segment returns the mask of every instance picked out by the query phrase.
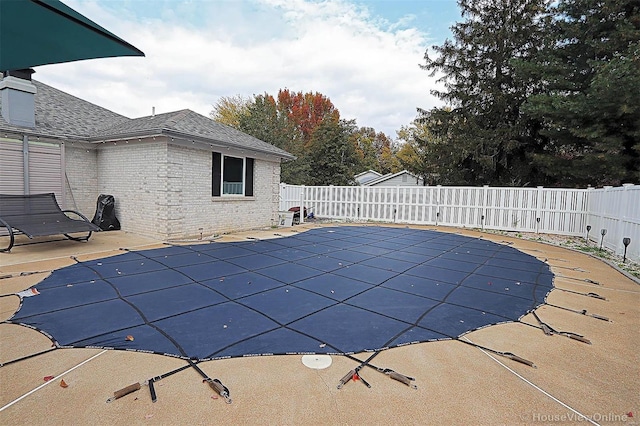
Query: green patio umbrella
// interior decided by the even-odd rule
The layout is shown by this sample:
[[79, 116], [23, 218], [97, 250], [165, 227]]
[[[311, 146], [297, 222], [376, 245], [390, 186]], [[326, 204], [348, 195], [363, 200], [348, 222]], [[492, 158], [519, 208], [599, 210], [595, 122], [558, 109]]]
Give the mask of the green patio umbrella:
[[144, 56], [143, 52], [57, 0], [0, 0], [0, 71], [6, 71], [24, 69], [40, 65], [69, 62], [86, 59], [125, 56]]

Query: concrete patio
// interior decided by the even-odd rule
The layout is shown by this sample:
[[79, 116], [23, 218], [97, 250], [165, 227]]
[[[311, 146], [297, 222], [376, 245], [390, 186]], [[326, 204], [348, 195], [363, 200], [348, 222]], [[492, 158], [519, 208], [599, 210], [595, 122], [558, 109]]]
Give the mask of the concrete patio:
[[[0, 424], [207, 424], [222, 422], [229, 424], [468, 424], [589, 424], [637, 424], [640, 413], [640, 366], [640, 285], [607, 264], [587, 255], [555, 246], [474, 231], [440, 227], [416, 227], [485, 238], [498, 243], [510, 243], [516, 248], [547, 262], [556, 276], [555, 287], [579, 293], [593, 292], [605, 297], [606, 301], [553, 289], [547, 303], [571, 310], [545, 305], [536, 310], [539, 316], [556, 329], [581, 334], [593, 342], [589, 345], [559, 335], [547, 336], [540, 330], [521, 323], [501, 324], [475, 331], [463, 337], [482, 346], [519, 355], [536, 363], [536, 369], [455, 341], [423, 343], [383, 351], [372, 363], [416, 378], [417, 391], [367, 367], [360, 371], [372, 387], [351, 381], [338, 391], [337, 382], [358, 363], [343, 356], [332, 356], [332, 366], [318, 371], [303, 366], [300, 356], [270, 356], [216, 360], [198, 364], [211, 378], [218, 378], [230, 389], [233, 404], [224, 404], [191, 368], [155, 383], [158, 401], [152, 404], [147, 387], [107, 404], [114, 391], [185, 365], [183, 360], [158, 355], [97, 349], [60, 349], [0, 367]], [[83, 261], [121, 253], [120, 248], [135, 250], [160, 246], [162, 242], [124, 231], [96, 233], [88, 243], [65, 241], [16, 246], [10, 254], [0, 254], [0, 296], [0, 318], [8, 321], [19, 307], [19, 298], [11, 295], [36, 285], [53, 270], [75, 263], [71, 256]], [[0, 323], [0, 364], [51, 348], [51, 341], [40, 332], [16, 325]], [[225, 235], [217, 241], [275, 238], [304, 231], [319, 225], [305, 224], [291, 228], [258, 230]], [[569, 310], [584, 311], [611, 319], [607, 322]], [[538, 326], [531, 313], [521, 321]], [[68, 387], [60, 387], [62, 378]], [[45, 376], [55, 376], [46, 383]]]

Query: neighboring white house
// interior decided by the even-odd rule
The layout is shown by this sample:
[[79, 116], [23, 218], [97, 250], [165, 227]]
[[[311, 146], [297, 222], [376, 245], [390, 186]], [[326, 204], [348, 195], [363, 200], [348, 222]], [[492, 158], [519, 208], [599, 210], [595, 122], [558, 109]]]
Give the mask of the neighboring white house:
[[[378, 175], [376, 178], [365, 180], [359, 184], [363, 186], [423, 186], [424, 184], [423, 179], [413, 174], [406, 170], [399, 172], [382, 175], [369, 169], [367, 173], [372, 172]], [[358, 174], [355, 178], [358, 180]]]
[[19, 194], [54, 192], [62, 207], [76, 209], [91, 218], [95, 211], [98, 194], [112, 194], [116, 201], [116, 214], [124, 230], [167, 239], [182, 238], [272, 225], [277, 220], [281, 161], [295, 158], [279, 148], [189, 110], [183, 110], [134, 119], [125, 117], [36, 81], [17, 81], [11, 76], [0, 81], [2, 112], [0, 119], [0, 193]]
[[370, 181], [377, 179], [383, 176], [381, 173], [375, 171], [370, 169], [355, 176], [354, 178], [358, 185], [365, 185]]

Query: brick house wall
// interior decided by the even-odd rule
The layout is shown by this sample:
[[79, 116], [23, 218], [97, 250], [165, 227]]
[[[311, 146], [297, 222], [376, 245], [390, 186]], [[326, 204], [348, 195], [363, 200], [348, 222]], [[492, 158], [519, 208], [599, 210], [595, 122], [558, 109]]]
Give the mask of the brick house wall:
[[66, 204], [65, 208], [76, 210], [83, 214], [90, 220], [92, 219], [96, 209], [97, 198], [99, 194], [98, 189], [98, 181], [97, 158], [96, 150], [92, 148], [86, 147], [80, 144], [67, 142], [64, 147], [65, 153], [66, 177], [65, 182], [66, 200]]
[[131, 143], [105, 144], [97, 149], [98, 175], [98, 188], [100, 193], [109, 194], [115, 196], [116, 214], [123, 230], [160, 238], [166, 238], [167, 230], [166, 220], [167, 156], [167, 144], [163, 141], [146, 143]]
[[[279, 204], [280, 162], [255, 157], [254, 170], [254, 197], [234, 196], [212, 197], [212, 152], [172, 145], [169, 145], [167, 167], [167, 234], [168, 238], [178, 238], [186, 236], [198, 236], [201, 232], [205, 235], [269, 226], [276, 223]], [[252, 157], [251, 153], [242, 153], [225, 150], [225, 154]]]
[[79, 210], [91, 220], [95, 211], [97, 196], [102, 193], [114, 195], [116, 202], [116, 213], [123, 230], [163, 239], [193, 238], [202, 234], [206, 236], [228, 232], [270, 226], [276, 222], [279, 203], [280, 160], [243, 151], [223, 150], [226, 155], [254, 157], [254, 197], [234, 196], [212, 197], [212, 151], [172, 144], [162, 137], [154, 141], [106, 143], [98, 145], [97, 149], [66, 147], [68, 177], [67, 200], [74, 200]]

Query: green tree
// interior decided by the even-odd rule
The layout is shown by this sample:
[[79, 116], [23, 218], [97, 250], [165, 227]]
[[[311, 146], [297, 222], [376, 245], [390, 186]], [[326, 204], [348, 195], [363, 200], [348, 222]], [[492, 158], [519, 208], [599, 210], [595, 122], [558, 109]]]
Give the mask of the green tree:
[[538, 133], [540, 125], [522, 114], [521, 107], [528, 97], [542, 88], [540, 83], [517, 72], [513, 60], [532, 58], [545, 42], [545, 24], [550, 19], [545, 13], [545, 0], [458, 0], [463, 20], [451, 27], [453, 40], [448, 39], [440, 46], [433, 46], [434, 54], [426, 53], [423, 69], [442, 76], [439, 81], [444, 83], [444, 89], [432, 91], [434, 95], [447, 102], [448, 108], [435, 108], [430, 111], [419, 110], [422, 119], [429, 124], [431, 133], [452, 153], [441, 158], [451, 163], [442, 167], [454, 172], [452, 176], [447, 176], [449, 183], [464, 184], [497, 184], [526, 185], [536, 182], [536, 171], [530, 165], [529, 154], [541, 150], [541, 140]]
[[376, 141], [376, 134], [375, 129], [368, 127], [361, 127], [351, 133], [350, 139], [355, 148], [358, 161], [355, 174], [369, 170], [373, 170], [377, 171], [379, 167], [378, 153], [375, 145]]
[[309, 156], [311, 160], [312, 167], [309, 176], [309, 185], [348, 185], [353, 184], [354, 171], [357, 164], [357, 156], [354, 145], [350, 139], [350, 135], [354, 131], [355, 125], [354, 121], [336, 120], [326, 116], [315, 130], [311, 139]]
[[402, 170], [402, 165], [399, 160], [397, 156], [397, 149], [395, 145], [390, 142], [385, 134], [386, 141], [381, 147], [379, 153], [379, 166], [378, 171], [383, 174], [396, 173]]
[[291, 184], [309, 184], [311, 171], [310, 144], [316, 128], [325, 120], [339, 121], [339, 112], [327, 97], [317, 92], [313, 93], [292, 92], [286, 89], [278, 91], [277, 97], [267, 94], [254, 96], [252, 101], [241, 111], [237, 128], [257, 138], [279, 147], [296, 156], [295, 160], [284, 162], [281, 166], [281, 181]]
[[561, 0], [553, 9], [556, 18], [551, 29], [553, 44], [549, 44], [528, 65], [527, 71], [534, 77], [545, 83], [545, 92], [531, 96], [524, 109], [532, 117], [544, 122], [544, 134], [549, 140], [543, 151], [535, 156], [536, 163], [549, 177], [550, 183], [561, 185], [615, 185], [627, 181], [638, 181], [640, 177], [640, 108], [638, 104], [640, 93], [640, 63], [639, 59], [640, 21], [640, 2], [636, 0]]
[[212, 111], [211, 116], [257, 138], [283, 149], [296, 156], [295, 160], [283, 162], [281, 166], [281, 180], [285, 183], [303, 185], [326, 184], [341, 185], [352, 184], [354, 175], [370, 168], [384, 173], [400, 171], [402, 166], [396, 155], [397, 149], [392, 140], [383, 133], [369, 127], [357, 128], [355, 120], [347, 121], [340, 119], [340, 114], [329, 98], [318, 92], [293, 92], [287, 89], [281, 89], [275, 97], [267, 93], [256, 95], [247, 100], [239, 96], [221, 98]]
[[[402, 126], [398, 132], [398, 140], [402, 143], [403, 149], [397, 154], [405, 169], [423, 178], [426, 185], [453, 185], [465, 183], [465, 172], [461, 163], [466, 156], [458, 150], [455, 145], [450, 143], [446, 129], [443, 125], [433, 122], [438, 121], [447, 123], [455, 127], [455, 119], [446, 116], [452, 112], [446, 108], [434, 108], [433, 110], [423, 113], [421, 117], [415, 120], [408, 126]], [[413, 153], [408, 160], [403, 160], [402, 151], [409, 152], [410, 149]], [[440, 130], [441, 134], [434, 133], [433, 129]]]
[[273, 97], [265, 93], [264, 95], [255, 95], [252, 102], [247, 105], [238, 118], [238, 129], [257, 138], [283, 149], [288, 149], [288, 144], [286, 123], [278, 117], [278, 113], [275, 101]]
[[425, 185], [431, 185], [437, 183], [437, 179], [439, 175], [438, 169], [439, 165], [433, 156], [434, 139], [431, 134], [425, 122], [421, 122], [414, 120], [410, 125], [402, 126], [397, 132], [397, 142], [401, 145], [396, 155], [403, 169], [405, 169], [418, 176], [423, 178]]
[[239, 130], [285, 150], [295, 156], [295, 160], [286, 161], [281, 164], [281, 181], [294, 185], [305, 184], [310, 170], [309, 159], [303, 145], [299, 143], [295, 137], [295, 130], [286, 115], [280, 114], [275, 98], [265, 93], [264, 95], [255, 95], [253, 101], [239, 117]]
[[352, 139], [355, 146], [356, 152], [360, 161], [356, 168], [357, 173], [371, 169], [383, 174], [394, 173], [402, 170], [402, 166], [396, 157], [397, 152], [397, 148], [392, 140], [384, 132], [377, 132], [373, 127], [362, 127], [352, 132]]

